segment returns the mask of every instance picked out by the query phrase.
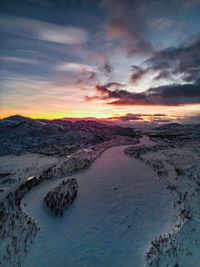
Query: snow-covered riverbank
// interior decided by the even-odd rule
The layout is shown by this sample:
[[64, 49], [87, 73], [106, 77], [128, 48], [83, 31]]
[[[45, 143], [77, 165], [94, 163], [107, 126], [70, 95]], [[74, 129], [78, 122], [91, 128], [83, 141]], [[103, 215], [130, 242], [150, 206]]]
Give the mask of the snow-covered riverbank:
[[[133, 139], [125, 138], [117, 139], [84, 149], [62, 158], [50, 157], [48, 163], [48, 158], [41, 156], [41, 162], [36, 156], [28, 154], [32, 161], [24, 156], [24, 162], [31, 164], [23, 168], [21, 161], [14, 160], [13, 156], [9, 156], [15, 162], [7, 163], [0, 173], [9, 173], [11, 178], [21, 173], [20, 177], [14, 183], [2, 184], [4, 190], [1, 194], [1, 229], [0, 260], [2, 266], [21, 266], [24, 261], [24, 266], [42, 267], [54, 263], [58, 266], [72, 266], [80, 266], [84, 262], [89, 266], [103, 266], [107, 263], [111, 266], [143, 266], [146, 253], [146, 266], [179, 266], [183, 267], [192, 266], [198, 266], [199, 258], [198, 254], [200, 241], [199, 194], [200, 188], [199, 175], [200, 171], [199, 160], [199, 143], [192, 141], [186, 145], [170, 145], [160, 141], [157, 145], [145, 136], [133, 147], [127, 146], [125, 153], [137, 158], [126, 157], [123, 152], [124, 147], [115, 147], [100, 156], [106, 149], [118, 145], [133, 144]], [[61, 221], [54, 219], [41, 206], [43, 198], [51, 189], [59, 183], [59, 177], [66, 179], [73, 174], [77, 178], [80, 185], [80, 191], [76, 200], [63, 217]], [[23, 178], [32, 175], [36, 176], [36, 184], [30, 181], [29, 185]], [[89, 167], [94, 160], [96, 162], [88, 170], [82, 171]], [[34, 161], [34, 157], [40, 163], [40, 167]], [[32, 187], [36, 187], [30, 193], [26, 194]], [[41, 230], [38, 236], [37, 234], [40, 226]], [[60, 250], [55, 252], [55, 246]], [[45, 181], [53, 178], [57, 178], [50, 181]], [[174, 196], [172, 201], [171, 192]]]
[[[1, 157], [2, 161], [1, 170], [1, 175], [4, 181], [1, 185], [0, 208], [1, 215], [0, 220], [1, 224], [0, 233], [1, 242], [0, 243], [0, 261], [2, 266], [21, 266], [33, 242], [38, 230], [37, 223], [27, 216], [20, 208], [20, 203], [26, 192], [30, 190], [31, 188], [45, 180], [47, 180], [68, 174], [75, 173], [89, 167], [93, 161], [107, 149], [111, 146], [138, 143], [137, 139], [126, 137], [117, 137], [114, 139], [86, 149], [82, 149], [66, 157], [60, 158], [43, 156], [35, 154], [30, 154], [19, 156], [7, 156]], [[38, 182], [34, 183], [28, 182], [29, 186], [27, 191], [26, 188], [27, 183], [25, 178], [30, 176], [35, 176]]]
[[199, 206], [200, 196], [200, 150], [199, 141], [191, 140], [184, 142], [174, 137], [173, 143], [164, 142], [160, 138], [158, 144], [152, 147], [137, 147], [139, 148], [130, 147], [125, 150], [126, 154], [137, 158], [152, 168], [157, 174], [161, 181], [165, 183], [168, 189], [173, 192], [174, 198], [174, 207], [176, 210], [175, 223], [170, 232], [161, 234], [160, 236], [156, 236], [149, 249], [146, 256], [147, 262], [147, 266], [179, 266], [183, 267], [194, 266], [199, 266], [200, 262], [199, 254], [200, 242], [200, 210]]
[[[44, 196], [54, 187], [59, 184], [59, 179], [46, 182], [33, 189], [30, 193], [26, 195], [22, 202], [23, 210], [38, 222], [41, 229], [32, 248], [25, 261], [24, 266], [63, 266], [143, 266], [146, 251], [150, 243], [154, 236], [172, 228], [171, 221], [173, 209], [171, 195], [171, 193], [155, 178], [152, 170], [141, 162], [133, 159], [124, 155], [124, 147], [117, 146], [107, 150], [95, 161], [90, 168], [78, 174], [72, 176], [78, 180], [79, 190], [76, 200], [69, 208], [62, 218], [51, 216], [41, 204]], [[146, 136], [142, 139], [145, 143], [154, 144]], [[69, 176], [61, 178], [67, 180]]]
[[[187, 145], [174, 148], [167, 148], [159, 152], [164, 156], [160, 161], [163, 164], [156, 168], [161, 178], [167, 184], [167, 188], [175, 194], [174, 206], [177, 210], [176, 224], [172, 231], [165, 236], [165, 241], [163, 241], [163, 235], [157, 245], [153, 244], [150, 250], [152, 250], [154, 255], [148, 259], [150, 259], [151, 266], [179, 266], [183, 267], [194, 266], [199, 266], [200, 262], [199, 252], [200, 246], [200, 210], [199, 206], [200, 200], [200, 151], [199, 142], [194, 143], [194, 141]], [[156, 157], [146, 162], [149, 164], [156, 162]]]

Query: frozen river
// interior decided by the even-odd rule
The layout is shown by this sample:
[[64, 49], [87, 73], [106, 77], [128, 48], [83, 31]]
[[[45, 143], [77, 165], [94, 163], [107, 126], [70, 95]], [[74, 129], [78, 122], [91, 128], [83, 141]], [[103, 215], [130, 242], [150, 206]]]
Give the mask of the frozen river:
[[[117, 146], [107, 150], [92, 164], [90, 168], [78, 174], [71, 176], [77, 178], [79, 185], [78, 195], [73, 203], [65, 213], [63, 217], [56, 217], [48, 212], [44, 207], [43, 202], [43, 198], [49, 190], [62, 180], [49, 181], [31, 190], [25, 197], [22, 202], [23, 210], [38, 222], [41, 229], [26, 259], [24, 266], [35, 267], [80, 267], [91, 267], [100, 266], [111, 267], [122, 266], [127, 267], [131, 266], [136, 267], [144, 266], [144, 257], [147, 249], [154, 237], [165, 231], [169, 231], [172, 226], [171, 218], [173, 214], [172, 201], [172, 197], [170, 193], [158, 179], [152, 170], [142, 162], [134, 158], [126, 156], [123, 151], [126, 146]], [[152, 143], [147, 137], [143, 137], [140, 143], [150, 145]], [[25, 202], [28, 206], [23, 206]]]

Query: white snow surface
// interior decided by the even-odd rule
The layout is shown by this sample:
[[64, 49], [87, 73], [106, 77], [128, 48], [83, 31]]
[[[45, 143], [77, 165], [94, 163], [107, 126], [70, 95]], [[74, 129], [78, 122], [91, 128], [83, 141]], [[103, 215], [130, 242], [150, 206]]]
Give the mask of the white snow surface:
[[[159, 181], [152, 169], [136, 159], [126, 156], [123, 151], [124, 146], [118, 146], [106, 150], [92, 165], [89, 169], [73, 176], [78, 180], [79, 188], [77, 198], [62, 218], [56, 218], [47, 211], [42, 203], [43, 198], [49, 190], [58, 184], [60, 180], [50, 181], [40, 185], [27, 194], [21, 203], [24, 211], [38, 222], [41, 229], [24, 263], [24, 266], [38, 266], [42, 267], [47, 266], [89, 266], [143, 266], [145, 262], [145, 254], [154, 236], [158, 235], [171, 230], [173, 223], [173, 209], [171, 196], [171, 192], [164, 187]], [[143, 141], [148, 143], [148, 138], [144, 137]]]
[[[5, 141], [3, 147], [3, 156], [8, 146], [8, 154], [12, 151], [23, 154], [18, 156], [10, 155], [0, 157], [0, 201], [4, 201], [7, 193], [13, 192], [30, 176], [40, 177], [45, 174], [45, 178], [61, 177], [66, 180], [70, 177], [74, 177], [78, 180], [79, 186], [78, 196], [62, 218], [56, 218], [45, 209], [42, 201], [45, 194], [60, 182], [59, 178], [44, 182], [32, 189], [23, 199], [21, 205], [22, 211], [17, 206], [12, 208], [6, 204], [8, 214], [5, 218], [0, 233], [3, 238], [0, 243], [0, 261], [2, 266], [18, 266], [23, 262], [23, 267], [64, 266], [110, 266], [158, 266], [179, 267], [200, 266], [199, 252], [200, 248], [200, 147], [199, 143], [200, 131], [199, 124], [191, 126], [169, 125], [151, 132], [150, 137], [159, 144], [157, 145], [144, 136], [141, 144], [133, 147], [115, 146], [121, 144], [130, 144], [131, 138], [124, 136], [116, 135], [114, 139], [102, 140], [99, 136], [103, 126], [89, 123], [90, 133], [83, 131], [86, 122], [79, 122], [70, 129], [81, 142], [72, 149], [67, 143], [61, 154], [56, 152], [63, 148], [63, 138], [57, 139], [60, 128], [66, 130], [66, 124], [60, 121], [51, 123], [44, 121], [31, 120], [27, 118], [19, 117], [10, 120], [0, 121], [0, 127], [5, 131], [1, 138]], [[39, 129], [42, 139], [25, 137], [26, 143], [18, 144], [12, 149], [13, 128], [20, 127], [19, 133], [24, 128], [28, 127]], [[43, 137], [50, 128], [54, 136], [46, 141], [52, 140], [54, 144], [46, 149], [44, 155], [40, 153], [43, 149], [38, 147], [38, 140], [46, 140]], [[40, 152], [31, 154], [25, 147], [30, 144], [31, 140], [35, 141], [33, 150]], [[85, 146], [88, 135], [94, 141], [95, 145]], [[12, 259], [8, 262], [2, 260], [6, 253]], [[107, 127], [106, 131], [111, 137], [113, 129]], [[7, 140], [6, 133], [7, 127], [11, 129]], [[11, 224], [17, 217], [16, 228]], [[134, 157], [124, 155], [123, 148], [128, 148], [125, 153]], [[97, 158], [89, 169], [84, 170]], [[93, 130], [97, 133], [94, 139]], [[29, 218], [26, 213], [32, 218], [31, 223]], [[69, 122], [67, 127], [72, 127]], [[138, 147], [138, 152], [133, 151]], [[41, 228], [39, 232], [35, 229]], [[149, 258], [145, 259], [148, 254]]]

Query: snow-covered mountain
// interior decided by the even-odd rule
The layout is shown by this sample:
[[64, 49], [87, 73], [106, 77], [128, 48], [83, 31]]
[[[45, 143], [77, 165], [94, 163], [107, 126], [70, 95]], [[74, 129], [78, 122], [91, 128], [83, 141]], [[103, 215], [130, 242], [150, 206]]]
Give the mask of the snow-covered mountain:
[[29, 118], [16, 115], [0, 120], [0, 155], [21, 154], [25, 152], [38, 153], [42, 153], [48, 155], [63, 154], [65, 155], [83, 147], [87, 147], [93, 145], [112, 139], [119, 135], [122, 136], [134, 137], [138, 134], [131, 128], [125, 128], [118, 126], [111, 126], [95, 121], [88, 121], [82, 120], [73, 122], [65, 119], [47, 120], [30, 119]]
[[162, 125], [158, 127], [155, 128], [155, 130], [162, 131], [168, 131], [172, 130], [170, 131], [181, 130], [187, 130], [185, 131], [195, 129], [200, 129], [200, 123], [194, 124], [184, 124], [174, 123], [170, 123], [168, 124]]
[[158, 127], [149, 133], [150, 137], [154, 140], [159, 139], [169, 143], [174, 146], [184, 144], [186, 143], [195, 141], [200, 140], [200, 123], [194, 124], [187, 124], [169, 123], [171, 124], [166, 124]]

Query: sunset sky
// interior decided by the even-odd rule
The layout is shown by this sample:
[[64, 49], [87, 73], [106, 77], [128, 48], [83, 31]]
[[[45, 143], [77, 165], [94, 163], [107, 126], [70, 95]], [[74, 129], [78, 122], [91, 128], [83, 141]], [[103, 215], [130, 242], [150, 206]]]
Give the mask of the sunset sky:
[[16, 114], [37, 118], [92, 117], [103, 118], [115, 117], [120, 120], [129, 121], [151, 120], [160, 122], [177, 121], [192, 122], [199, 121], [200, 115], [200, 0], [131, 0], [104, 0], [100, 1], [92, 0], [15, 0], [1, 0], [0, 29], [0, 67], [1, 87], [0, 92], [1, 118]]

